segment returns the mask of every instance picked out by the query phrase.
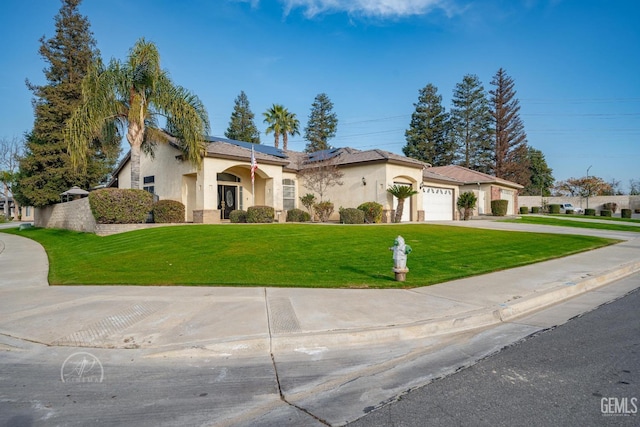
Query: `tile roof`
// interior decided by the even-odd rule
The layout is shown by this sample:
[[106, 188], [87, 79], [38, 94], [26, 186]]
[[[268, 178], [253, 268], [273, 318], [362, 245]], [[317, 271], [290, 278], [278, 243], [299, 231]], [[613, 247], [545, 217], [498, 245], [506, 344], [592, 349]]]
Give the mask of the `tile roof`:
[[[344, 166], [370, 162], [384, 162], [399, 163], [410, 167], [423, 168], [430, 166], [428, 164], [418, 160], [382, 150], [378, 149], [368, 150], [359, 150], [346, 147], [327, 151], [327, 156], [336, 166]], [[307, 153], [288, 152], [288, 154], [296, 160], [298, 165], [296, 169], [302, 169], [306, 167], [310, 167], [317, 161], [324, 160], [315, 153], [310, 157]]]
[[473, 170], [457, 165], [449, 165], [445, 166], [432, 167], [427, 170], [456, 180], [464, 184], [477, 183], [497, 183], [515, 188], [524, 188], [519, 184], [506, 180], [497, 177]]

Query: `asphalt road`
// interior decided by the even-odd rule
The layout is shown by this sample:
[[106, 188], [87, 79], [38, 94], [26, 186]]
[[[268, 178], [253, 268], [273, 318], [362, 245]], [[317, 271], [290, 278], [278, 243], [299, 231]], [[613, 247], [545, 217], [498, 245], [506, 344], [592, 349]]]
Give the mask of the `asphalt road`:
[[[362, 426], [594, 426], [606, 425], [640, 426], [640, 309], [640, 289], [628, 295], [576, 318], [557, 328], [541, 332], [518, 343], [514, 344], [468, 368], [403, 395], [396, 401], [370, 413], [349, 425], [353, 427]], [[640, 281], [640, 274], [624, 280]]]

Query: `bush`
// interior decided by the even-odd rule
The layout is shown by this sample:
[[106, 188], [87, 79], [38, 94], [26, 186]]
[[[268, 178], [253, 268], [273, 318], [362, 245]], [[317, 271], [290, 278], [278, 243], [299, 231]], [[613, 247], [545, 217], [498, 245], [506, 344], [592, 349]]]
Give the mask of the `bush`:
[[631, 209], [621, 209], [621, 218], [632, 218], [632, 216]]
[[535, 206], [531, 208], [531, 213], [536, 214], [540, 213], [541, 208], [537, 206]]
[[295, 209], [290, 210], [287, 212], [287, 216], [286, 221], [289, 222], [306, 222], [310, 221], [311, 218], [309, 213], [300, 209], [295, 208]]
[[160, 200], [153, 205], [153, 214], [154, 222], [159, 223], [183, 223], [185, 220], [185, 206], [180, 202], [172, 200]]
[[340, 219], [340, 223], [345, 224], [363, 224], [365, 217], [365, 213], [361, 210], [354, 208], [345, 208], [347, 209], [339, 208]]
[[383, 209], [383, 205], [379, 203], [375, 202], [365, 202], [356, 208], [364, 212], [364, 222], [369, 223], [381, 223], [382, 221]]
[[574, 214], [574, 210], [570, 209], [569, 209], [564, 212], [568, 215], [572, 215]]
[[600, 216], [603, 217], [611, 217], [612, 215], [612, 211], [610, 210], [601, 210], [600, 212]]
[[634, 213], [639, 214], [640, 214], [640, 209], [636, 209], [635, 208]]
[[519, 208], [520, 214], [528, 214], [529, 212], [529, 208], [525, 206], [522, 206]]
[[492, 215], [497, 216], [505, 216], [507, 212], [508, 206], [508, 200], [494, 200], [492, 201], [491, 202], [491, 207]]
[[550, 215], [551, 214], [559, 214], [560, 212], [560, 205], [558, 204], [549, 204], [548, 206]]
[[315, 212], [321, 222], [327, 222], [334, 210], [334, 204], [328, 201], [318, 203], [313, 206]]
[[596, 216], [596, 210], [594, 209], [589, 208], [585, 209], [585, 216]]
[[617, 209], [617, 203], [611, 202], [610, 202], [603, 204], [604, 211], [605, 210], [609, 210], [615, 213]]
[[232, 210], [229, 214], [229, 218], [231, 223], [246, 223], [247, 221], [247, 212], [243, 210]]
[[469, 191], [463, 193], [459, 195], [456, 205], [460, 211], [462, 215], [463, 220], [469, 220], [473, 214], [473, 210], [476, 206], [477, 200], [477, 196], [473, 192]]
[[94, 217], [97, 223], [104, 224], [125, 224], [144, 223], [153, 206], [153, 195], [147, 191], [135, 189], [128, 189], [106, 188], [89, 193], [89, 203]]
[[247, 209], [247, 213], [246, 220], [247, 223], [272, 223], [274, 220], [274, 208], [269, 206], [252, 206]]

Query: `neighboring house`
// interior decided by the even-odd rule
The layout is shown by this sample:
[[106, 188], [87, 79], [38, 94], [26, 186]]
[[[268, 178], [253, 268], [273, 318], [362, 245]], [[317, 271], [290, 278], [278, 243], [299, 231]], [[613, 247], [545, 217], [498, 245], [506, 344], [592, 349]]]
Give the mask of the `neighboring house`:
[[[8, 206], [9, 210], [9, 216], [16, 220], [20, 219], [22, 221], [34, 221], [34, 211], [33, 207], [29, 206], [19, 206], [19, 214], [16, 214], [15, 203], [13, 198], [9, 196], [9, 202]], [[5, 205], [5, 199], [3, 196], [0, 200], [0, 215], [4, 217], [5, 211], [4, 212]]]
[[[322, 199], [334, 202], [335, 212], [331, 219], [339, 219], [338, 208], [354, 208], [365, 202], [375, 201], [383, 205], [385, 223], [390, 221], [397, 202], [386, 190], [394, 184], [409, 185], [419, 193], [405, 201], [403, 221], [457, 220], [455, 201], [464, 183], [418, 160], [381, 150], [358, 150], [350, 148], [338, 148], [310, 154], [292, 151], [285, 151], [261, 144], [253, 145], [257, 167], [252, 185], [251, 178], [251, 154], [252, 144], [223, 138], [209, 137], [202, 166], [199, 170], [184, 159], [178, 147], [172, 144], [158, 144], [154, 157], [141, 155], [141, 181], [144, 189], [164, 199], [180, 201], [186, 206], [186, 221], [198, 223], [215, 223], [227, 220], [232, 210], [245, 210], [252, 205], [266, 205], [275, 208], [277, 221], [285, 222], [287, 209], [302, 208], [300, 197], [312, 191], [305, 187], [304, 170], [315, 167], [321, 162], [329, 162], [343, 172], [342, 185], [330, 187]], [[120, 163], [109, 187], [130, 188], [130, 163], [128, 154]]]
[[477, 196], [477, 207], [474, 211], [474, 215], [484, 215], [491, 214], [491, 201], [496, 200], [504, 199], [509, 201], [507, 215], [516, 215], [518, 212], [518, 193], [523, 187], [522, 185], [479, 172], [457, 165], [447, 165], [449, 166], [431, 167], [428, 171], [445, 176], [458, 182], [460, 193], [471, 191]]

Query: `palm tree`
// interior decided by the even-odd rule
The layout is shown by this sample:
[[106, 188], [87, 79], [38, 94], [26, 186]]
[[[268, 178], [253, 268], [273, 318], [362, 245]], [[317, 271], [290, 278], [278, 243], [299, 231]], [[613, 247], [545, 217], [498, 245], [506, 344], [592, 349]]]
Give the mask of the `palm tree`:
[[82, 103], [69, 120], [65, 136], [74, 165], [86, 165], [88, 144], [97, 136], [113, 130], [116, 125], [122, 129], [127, 129], [126, 137], [131, 147], [131, 188], [140, 189], [140, 156], [142, 151], [151, 155], [157, 142], [167, 142], [170, 138], [158, 125], [158, 117], [166, 118], [167, 131], [176, 137], [187, 159], [196, 166], [200, 167], [204, 150], [204, 139], [209, 131], [209, 122], [207, 112], [199, 98], [180, 86], [175, 85], [164, 70], [160, 69], [160, 59], [156, 45], [143, 39], [138, 40], [130, 51], [127, 61], [123, 63], [112, 59], [106, 69], [100, 60], [92, 64], [82, 83]]
[[287, 151], [288, 139], [289, 135], [293, 136], [299, 133], [299, 121], [296, 117], [295, 113], [290, 113], [286, 108], [279, 104], [274, 104], [262, 115], [265, 117], [264, 122], [270, 125], [266, 129], [266, 134], [274, 133], [274, 144], [275, 148], [278, 148], [280, 134], [283, 138], [283, 150]]
[[396, 223], [401, 222], [404, 206], [405, 199], [409, 198], [414, 195], [419, 193], [410, 186], [408, 185], [396, 185], [390, 186], [386, 191], [399, 200], [396, 210], [394, 221]]

